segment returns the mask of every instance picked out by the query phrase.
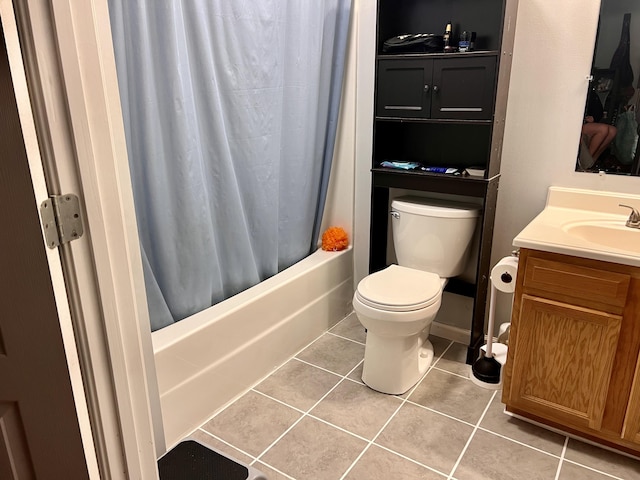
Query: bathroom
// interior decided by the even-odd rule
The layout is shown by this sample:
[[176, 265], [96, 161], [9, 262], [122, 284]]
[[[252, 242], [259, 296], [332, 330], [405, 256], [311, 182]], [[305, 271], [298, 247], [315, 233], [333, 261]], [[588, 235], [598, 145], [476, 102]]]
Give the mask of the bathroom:
[[[575, 160], [589, 72], [599, 10], [599, 2], [554, 2], [547, 0], [530, 0], [519, 4], [515, 46], [502, 156], [501, 177], [492, 254], [492, 264], [512, 250], [512, 240], [544, 207], [548, 187], [552, 185], [627, 193], [637, 192], [637, 179], [623, 176], [588, 174], [575, 172]], [[368, 272], [371, 129], [373, 87], [375, 19], [375, 1], [356, 0], [354, 6], [351, 53], [349, 60], [339, 147], [344, 149], [338, 164], [336, 195], [328, 207], [328, 224], [343, 224], [352, 236], [353, 274], [354, 283]], [[498, 323], [509, 320], [508, 301], [498, 305]], [[351, 162], [342, 159], [356, 159]]]

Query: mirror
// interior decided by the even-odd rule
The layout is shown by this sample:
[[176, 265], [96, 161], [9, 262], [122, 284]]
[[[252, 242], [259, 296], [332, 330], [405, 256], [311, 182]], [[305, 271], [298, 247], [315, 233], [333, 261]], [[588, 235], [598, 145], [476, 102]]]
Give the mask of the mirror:
[[636, 0], [602, 0], [589, 89], [586, 100], [584, 117], [576, 167], [576, 171], [596, 172], [603, 171], [610, 173], [624, 175], [640, 175], [640, 150], [637, 146], [640, 121], [640, 3]]

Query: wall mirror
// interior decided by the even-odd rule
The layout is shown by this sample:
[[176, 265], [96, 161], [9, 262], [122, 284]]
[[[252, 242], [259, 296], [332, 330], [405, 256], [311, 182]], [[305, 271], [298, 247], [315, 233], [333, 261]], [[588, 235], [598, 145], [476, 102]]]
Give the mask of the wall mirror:
[[603, 171], [610, 173], [624, 175], [640, 175], [640, 148], [637, 149], [640, 120], [640, 3], [636, 0], [602, 0], [591, 74], [591, 79], [585, 105], [585, 109], [576, 167], [576, 171], [596, 172]]

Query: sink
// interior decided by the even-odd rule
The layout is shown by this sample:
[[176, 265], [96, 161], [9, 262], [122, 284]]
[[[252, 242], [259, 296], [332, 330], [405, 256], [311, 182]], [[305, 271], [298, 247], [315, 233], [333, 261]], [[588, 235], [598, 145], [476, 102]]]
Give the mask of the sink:
[[513, 245], [517, 247], [568, 255], [596, 260], [640, 267], [640, 230], [624, 226], [630, 214], [627, 208], [621, 208], [621, 204], [628, 205], [640, 210], [640, 195], [579, 189], [551, 186], [545, 207], [513, 240]]
[[587, 242], [617, 250], [622, 250], [632, 253], [640, 254], [640, 229], [625, 227], [624, 222], [616, 221], [608, 221], [603, 220], [599, 221], [575, 222], [566, 224], [562, 228], [567, 234], [578, 237]]

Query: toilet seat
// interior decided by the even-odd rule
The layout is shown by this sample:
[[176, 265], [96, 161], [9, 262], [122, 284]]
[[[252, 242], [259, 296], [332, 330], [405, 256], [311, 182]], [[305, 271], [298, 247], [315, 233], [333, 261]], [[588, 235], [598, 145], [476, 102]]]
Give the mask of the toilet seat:
[[423, 309], [439, 301], [442, 292], [441, 279], [437, 274], [396, 265], [392, 265], [383, 270], [372, 274], [360, 281], [356, 291], [356, 298], [365, 305], [375, 309], [392, 312], [408, 312]]

